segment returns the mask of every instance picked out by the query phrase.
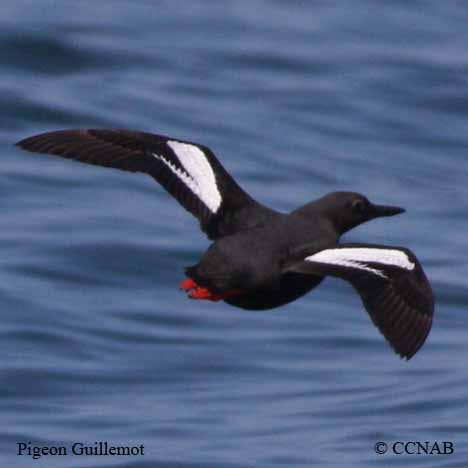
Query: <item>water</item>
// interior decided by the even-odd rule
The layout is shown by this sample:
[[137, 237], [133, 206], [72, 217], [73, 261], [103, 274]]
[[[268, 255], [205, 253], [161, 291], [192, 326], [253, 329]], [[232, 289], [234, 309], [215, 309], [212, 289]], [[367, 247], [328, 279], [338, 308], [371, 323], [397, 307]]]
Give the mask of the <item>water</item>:
[[[468, 454], [468, 406], [466, 360], [468, 349], [467, 224], [468, 8], [465, 2], [401, 2], [171, 1], [54, 2], [50, 0], [3, 0], [0, 7], [1, 198], [0, 321], [0, 451], [5, 466], [230, 468], [336, 466], [384, 466], [465, 467]], [[271, 313], [250, 313], [222, 305], [188, 300], [177, 290], [184, 266], [194, 263], [208, 243], [193, 220], [149, 178], [20, 152], [11, 145], [24, 136], [52, 129], [97, 126], [142, 129], [206, 143], [254, 197], [285, 212], [334, 189], [361, 191], [377, 202], [405, 206], [406, 215], [365, 224], [347, 235], [346, 240], [410, 246], [418, 255], [433, 285], [437, 299], [435, 323], [427, 343], [412, 361], [399, 361], [375, 329], [349, 285], [331, 279], [307, 297]], [[145, 445], [144, 457], [44, 457], [39, 460], [16, 455], [18, 441], [44, 446], [106, 441], [114, 445]], [[400, 441], [453, 441], [456, 453], [449, 455], [375, 455], [374, 443]]]

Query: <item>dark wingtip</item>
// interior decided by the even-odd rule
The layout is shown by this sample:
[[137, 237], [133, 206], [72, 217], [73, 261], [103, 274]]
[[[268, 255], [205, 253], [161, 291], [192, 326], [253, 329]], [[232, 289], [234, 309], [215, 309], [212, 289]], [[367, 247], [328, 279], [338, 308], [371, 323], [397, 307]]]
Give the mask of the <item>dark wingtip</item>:
[[26, 143], [27, 139], [23, 139], [19, 141], [15, 143], [14, 142], [14, 146], [22, 149], [28, 149], [25, 146], [25, 141]]
[[397, 341], [393, 341], [390, 337], [386, 336], [387, 340], [398, 356], [403, 360], [408, 361], [414, 357], [425, 343], [432, 327], [432, 316], [426, 316], [421, 319], [417, 319], [417, 321], [413, 321], [412, 328], [413, 336], [407, 338], [404, 343], [398, 343]]
[[35, 135], [22, 139], [13, 145], [23, 150], [31, 152], [36, 152], [40, 151], [38, 147], [38, 145], [43, 137], [48, 136], [51, 134], [49, 133], [45, 133], [41, 134]]

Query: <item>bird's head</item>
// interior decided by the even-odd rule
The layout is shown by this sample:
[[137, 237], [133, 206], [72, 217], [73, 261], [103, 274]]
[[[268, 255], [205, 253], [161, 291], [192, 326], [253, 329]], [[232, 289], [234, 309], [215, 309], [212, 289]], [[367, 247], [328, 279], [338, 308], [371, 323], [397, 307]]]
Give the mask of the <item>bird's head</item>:
[[380, 217], [384, 217], [396, 215], [405, 212], [403, 208], [392, 206], [372, 204], [365, 196], [358, 193], [352, 192], [333, 192], [307, 205], [306, 204], [307, 211], [315, 214], [319, 214], [331, 221], [333, 225], [340, 235], [357, 226], [367, 221]]

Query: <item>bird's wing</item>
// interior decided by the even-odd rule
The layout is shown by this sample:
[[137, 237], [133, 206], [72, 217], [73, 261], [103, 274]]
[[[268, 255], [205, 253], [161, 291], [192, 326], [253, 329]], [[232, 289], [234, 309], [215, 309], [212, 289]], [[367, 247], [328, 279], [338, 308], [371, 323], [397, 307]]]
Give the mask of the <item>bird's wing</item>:
[[251, 198], [235, 181], [224, 168], [209, 148], [205, 146], [160, 135], [127, 130], [89, 129], [74, 129], [41, 134], [27, 138], [17, 143], [19, 147], [29, 151], [56, 155], [95, 165], [104, 166], [132, 172], [143, 172], [149, 174], [167, 190], [181, 205], [198, 219], [202, 230], [207, 233], [209, 238], [214, 239], [251, 227], [270, 211]]
[[305, 259], [288, 267], [285, 271], [289, 271], [326, 276], [333, 276], [349, 281], [359, 294], [365, 307], [374, 323], [385, 337], [397, 354], [409, 360], [420, 349], [429, 333], [433, 319], [434, 301], [431, 287], [419, 262], [413, 253], [406, 248], [363, 244], [342, 244], [305, 257]]

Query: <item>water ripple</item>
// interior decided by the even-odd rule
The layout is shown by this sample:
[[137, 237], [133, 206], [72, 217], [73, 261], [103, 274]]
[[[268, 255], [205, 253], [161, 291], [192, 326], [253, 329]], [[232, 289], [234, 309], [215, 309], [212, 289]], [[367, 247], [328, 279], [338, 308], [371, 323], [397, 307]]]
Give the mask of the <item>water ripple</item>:
[[[67, 467], [221, 467], [236, 468], [330, 465], [355, 467], [389, 461], [372, 453], [377, 440], [454, 440], [456, 452], [448, 457], [392, 457], [392, 464], [450, 467], [466, 466], [466, 371], [467, 331], [466, 252], [467, 173], [466, 169], [468, 93], [466, 54], [468, 10], [462, 2], [353, 2], [352, 6], [334, 2], [230, 1], [207, 4], [204, 0], [130, 3], [123, 0], [78, 3], [25, 0], [3, 0], [0, 10], [1, 37], [4, 53], [0, 61], [1, 147], [0, 222], [1, 377], [0, 400], [3, 422], [0, 445], [8, 466], [25, 466], [31, 460], [14, 455], [17, 441], [54, 445], [105, 440], [115, 444], [144, 444], [148, 452], [142, 459], [66, 458]], [[208, 244], [196, 223], [149, 178], [19, 152], [12, 143], [30, 134], [57, 128], [98, 126], [144, 129], [208, 144], [245, 189], [261, 201], [286, 212], [333, 189], [361, 191], [377, 202], [405, 206], [405, 216], [371, 222], [346, 235], [345, 240], [410, 246], [421, 259], [438, 299], [434, 327], [424, 348], [409, 363], [397, 359], [376, 330], [350, 286], [330, 279], [307, 297], [272, 313], [247, 313], [222, 304], [188, 300], [178, 288], [185, 266], [195, 263]], [[63, 459], [44, 457], [41, 462], [52, 468], [63, 466]]]

